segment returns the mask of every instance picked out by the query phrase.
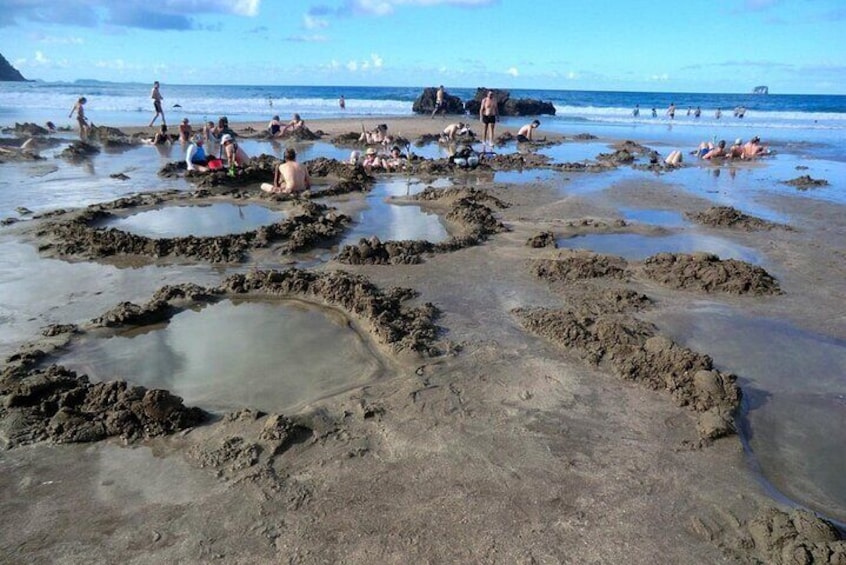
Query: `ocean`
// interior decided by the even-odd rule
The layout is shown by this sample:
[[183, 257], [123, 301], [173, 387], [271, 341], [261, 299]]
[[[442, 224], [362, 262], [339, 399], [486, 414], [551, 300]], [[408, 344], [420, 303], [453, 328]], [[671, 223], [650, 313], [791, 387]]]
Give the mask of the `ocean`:
[[[531, 90], [510, 90], [512, 98], [531, 98], [550, 102], [555, 106], [556, 116], [541, 116], [543, 129], [567, 135], [595, 129], [610, 136], [623, 137], [629, 135], [672, 146], [697, 145], [701, 140], [747, 138], [756, 135], [775, 145], [800, 144], [828, 159], [845, 160], [842, 144], [846, 138], [846, 95], [781, 95]], [[413, 116], [412, 105], [424, 87], [285, 86], [257, 85], [232, 86], [162, 84], [161, 90], [169, 123], [175, 124], [187, 117], [194, 124], [225, 115], [235, 122], [264, 121], [277, 113], [284, 119], [297, 111], [305, 119], [352, 117], [365, 121], [370, 117]], [[138, 126], [148, 123], [153, 114], [150, 95], [151, 84], [76, 81], [71, 83], [30, 82], [0, 82], [0, 126], [10, 126], [17, 122], [32, 121], [40, 123], [50, 120], [59, 125], [76, 125], [66, 116], [79, 96], [87, 96], [86, 113], [94, 123], [117, 126]], [[476, 89], [447, 87], [447, 92], [464, 100], [473, 99]], [[671, 120], [665, 113], [671, 102], [677, 106], [675, 119]], [[735, 107], [746, 107], [743, 119], [732, 116]], [[342, 94], [346, 100], [346, 111], [339, 108], [338, 99]], [[511, 125], [525, 118], [510, 118], [504, 124]], [[631, 110], [640, 105], [640, 116], [634, 117]], [[692, 111], [701, 107], [701, 117], [695, 118]], [[722, 118], [715, 118], [717, 108], [722, 110]], [[656, 108], [657, 117], [652, 117], [651, 108]]]

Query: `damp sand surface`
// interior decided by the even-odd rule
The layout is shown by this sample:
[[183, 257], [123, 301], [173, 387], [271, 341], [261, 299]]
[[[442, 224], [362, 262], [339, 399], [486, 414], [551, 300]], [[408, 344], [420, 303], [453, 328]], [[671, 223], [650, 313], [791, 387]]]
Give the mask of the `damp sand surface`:
[[[376, 380], [382, 373], [382, 366], [360, 335], [337, 312], [295, 301], [274, 303], [250, 301], [238, 303], [226, 300], [197, 310], [188, 310], [178, 314], [162, 327], [146, 328], [108, 338], [88, 337], [59, 358], [59, 363], [75, 371], [87, 374], [93, 381], [123, 379], [148, 388], [164, 388], [183, 398], [186, 403], [219, 413], [248, 406], [268, 412], [287, 412], [310, 402]], [[343, 359], [344, 363], [338, 367], [336, 359]]]
[[[437, 322], [453, 347], [442, 357], [399, 361], [389, 376], [319, 400], [289, 414], [313, 430], [307, 440], [281, 452], [266, 443], [256, 459], [247, 448], [259, 442], [268, 420], [240, 410], [205, 426], [134, 449], [101, 442], [92, 446], [40, 445], [7, 451], [0, 460], [1, 546], [13, 561], [107, 561], [119, 554], [128, 561], [374, 562], [390, 554], [405, 562], [593, 562], [597, 563], [774, 562], [770, 557], [749, 557], [747, 524], [764, 508], [806, 505], [836, 517], [846, 514], [842, 504], [809, 486], [829, 480], [843, 465], [829, 454], [790, 473], [750, 462], [737, 436], [700, 448], [691, 447], [698, 437], [689, 410], [676, 406], [668, 395], [633, 385], [575, 358], [573, 352], [522, 331], [510, 312], [514, 307], [561, 307], [561, 297], [527, 270], [526, 263], [550, 251], [524, 245], [543, 226], [589, 217], [599, 208], [615, 219], [623, 202], [644, 208], [689, 210], [725, 198], [756, 206], [760, 201], [789, 216], [802, 231], [744, 235], [743, 244], [777, 261], [788, 292], [779, 297], [726, 299], [741, 309], [764, 310], [820, 328], [819, 339], [842, 339], [842, 256], [844, 207], [820, 191], [797, 191], [774, 183], [794, 171], [788, 166], [768, 173], [749, 168], [748, 186], [722, 186], [732, 175], [698, 168], [658, 175], [625, 167], [600, 173], [562, 173], [568, 180], [535, 182], [537, 191], [496, 185], [475, 175], [456, 179], [493, 192], [512, 206], [495, 213], [510, 229], [477, 246], [428, 258], [422, 265], [350, 266], [382, 288], [410, 287], [443, 312]], [[215, 279], [213, 269], [186, 270], [178, 267], [102, 270], [85, 263], [43, 271], [38, 259], [18, 278], [11, 260], [5, 271], [4, 304], [27, 305], [13, 313], [16, 341], [47, 324], [89, 320], [121, 300], [146, 301], [161, 281]], [[821, 428], [843, 414], [835, 384], [828, 388], [786, 395], [765, 402], [775, 428], [810, 405]], [[722, 369], [737, 373], [749, 399], [768, 387], [738, 359], [690, 339]], [[159, 159], [155, 149], [124, 152], [126, 167], [141, 166], [135, 176], [169, 188], [170, 181], [155, 182]], [[113, 199], [107, 191], [98, 197], [107, 170], [99, 166], [81, 185], [86, 203]], [[682, 310], [703, 297], [696, 293], [649, 291], [659, 310], [674, 302]], [[435, 133], [445, 125], [426, 118], [390, 121], [393, 131]], [[767, 435], [749, 409], [749, 440], [756, 458]], [[797, 459], [789, 442], [775, 439], [775, 465]], [[335, 134], [357, 130], [359, 123], [342, 120], [320, 127]], [[63, 279], [60, 285], [30, 282], [37, 277]], [[333, 201], [342, 209], [355, 200], [353, 195]], [[108, 505], [102, 497], [110, 483], [116, 488]], [[815, 357], [805, 361], [823, 368], [831, 362]], [[758, 472], [784, 496], [760, 484]], [[339, 269], [332, 262], [315, 265], [315, 269]], [[131, 481], [113, 475], [137, 470]], [[23, 165], [4, 166], [4, 173], [22, 170]], [[668, 148], [680, 145], [667, 131]], [[634, 128], [620, 138], [639, 138]]]

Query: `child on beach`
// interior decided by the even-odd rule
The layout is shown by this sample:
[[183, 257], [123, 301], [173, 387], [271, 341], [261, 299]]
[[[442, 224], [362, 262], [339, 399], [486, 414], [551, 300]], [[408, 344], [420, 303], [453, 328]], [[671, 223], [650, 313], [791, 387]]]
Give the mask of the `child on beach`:
[[192, 129], [189, 122], [189, 118], [183, 118], [182, 122], [179, 127], [179, 139], [181, 143], [188, 143], [192, 136]]
[[533, 133], [536, 128], [540, 126], [540, 121], [536, 119], [532, 121], [532, 122], [521, 127], [517, 134], [517, 142], [520, 143], [531, 142], [533, 139]]
[[187, 171], [196, 170], [202, 172], [207, 171], [208, 158], [205, 152], [204, 145], [204, 141], [202, 135], [198, 134], [194, 136], [193, 142], [189, 146], [186, 152], [186, 159]]

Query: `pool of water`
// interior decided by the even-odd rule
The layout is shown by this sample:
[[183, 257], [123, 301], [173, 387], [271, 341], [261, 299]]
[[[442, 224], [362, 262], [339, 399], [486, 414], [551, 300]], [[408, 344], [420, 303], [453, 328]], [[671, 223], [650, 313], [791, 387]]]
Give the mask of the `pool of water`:
[[537, 151], [540, 154], [548, 156], [554, 163], [562, 163], [592, 161], [601, 153], [610, 153], [614, 151], [607, 143], [593, 142], [566, 141], [557, 145], [542, 148]]
[[726, 307], [702, 304], [682, 313], [662, 317], [658, 324], [669, 330], [675, 339], [694, 349], [711, 355], [720, 369], [736, 373], [744, 394], [743, 430], [753, 461], [768, 482], [785, 495], [842, 523], [846, 523], [846, 382], [846, 342], [798, 328], [787, 322], [761, 318], [745, 317]]
[[361, 336], [349, 326], [347, 319], [337, 312], [297, 301], [266, 302], [252, 301], [233, 302], [226, 300], [200, 309], [180, 312], [165, 325], [109, 338], [90, 337], [73, 347], [57, 361], [66, 367], [89, 375], [93, 381], [121, 379], [150, 388], [164, 388], [183, 398], [186, 403], [215, 412], [251, 407], [270, 412], [285, 412], [317, 400], [373, 381], [381, 375], [384, 366]]
[[641, 260], [661, 252], [680, 253], [706, 252], [716, 254], [722, 259], [736, 259], [756, 264], [761, 263], [761, 257], [755, 250], [718, 237], [694, 233], [681, 232], [668, 235], [652, 236], [628, 233], [620, 234], [590, 234], [558, 239], [557, 243], [560, 248], [579, 249], [587, 249], [597, 253], [621, 256], [629, 260]]
[[137, 213], [127, 217], [113, 218], [100, 223], [97, 227], [111, 228], [152, 238], [181, 237], [192, 235], [199, 237], [207, 237], [248, 232], [263, 226], [279, 222], [288, 217], [285, 212], [272, 210], [256, 204], [240, 205], [224, 203], [216, 203], [211, 205], [168, 206], [161, 208]]
[[681, 212], [670, 210], [650, 209], [620, 208], [619, 211], [627, 222], [633, 222], [655, 226], [669, 228], [680, 228], [690, 225]]
[[359, 211], [353, 213], [355, 223], [341, 243], [342, 246], [356, 244], [360, 239], [376, 235], [381, 241], [398, 240], [425, 240], [435, 243], [446, 240], [449, 235], [439, 216], [435, 213], [424, 211], [419, 205], [392, 203], [390, 199], [394, 197], [403, 197], [419, 193], [429, 186], [440, 188], [451, 185], [448, 180], [434, 183], [423, 183], [416, 179], [393, 179], [378, 182], [370, 193], [364, 196], [362, 206]]
[[525, 169], [523, 170], [495, 171], [493, 178], [494, 182], [514, 184], [526, 184], [534, 182], [543, 182], [563, 178], [561, 172], [550, 169]]

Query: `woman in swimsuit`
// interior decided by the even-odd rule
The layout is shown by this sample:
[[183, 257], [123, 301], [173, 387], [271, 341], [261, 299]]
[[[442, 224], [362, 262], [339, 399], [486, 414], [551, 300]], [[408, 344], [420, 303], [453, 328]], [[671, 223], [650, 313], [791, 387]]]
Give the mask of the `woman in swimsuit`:
[[80, 97], [73, 107], [68, 117], [72, 117], [75, 111], [77, 115], [77, 119], [80, 129], [80, 139], [84, 141], [87, 139], [89, 126], [88, 121], [84, 113], [84, 106], [88, 100], [84, 97]]

